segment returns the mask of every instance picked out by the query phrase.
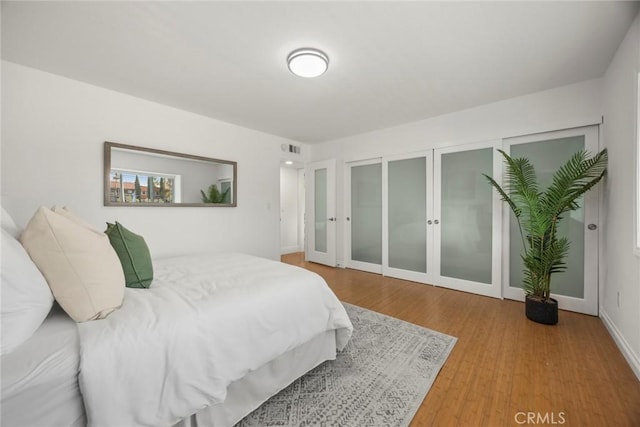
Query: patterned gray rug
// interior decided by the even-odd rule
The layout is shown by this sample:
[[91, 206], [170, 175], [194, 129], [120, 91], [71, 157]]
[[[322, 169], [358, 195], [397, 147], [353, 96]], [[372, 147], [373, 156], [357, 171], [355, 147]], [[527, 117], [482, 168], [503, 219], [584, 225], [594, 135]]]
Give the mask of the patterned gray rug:
[[336, 360], [323, 363], [300, 378], [239, 422], [235, 427], [304, 426], [349, 427], [408, 426], [456, 342], [456, 338], [359, 307], [344, 303], [354, 327], [353, 336], [345, 349], [337, 355]]

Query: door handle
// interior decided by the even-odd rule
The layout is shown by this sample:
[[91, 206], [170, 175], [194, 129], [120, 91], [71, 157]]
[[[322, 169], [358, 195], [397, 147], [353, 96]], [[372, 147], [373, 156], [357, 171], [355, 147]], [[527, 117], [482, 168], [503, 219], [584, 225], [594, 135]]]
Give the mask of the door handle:
[[437, 220], [434, 220], [434, 224], [437, 224], [435, 225], [439, 224], [439, 220], [435, 219]]
[[336, 218], [335, 217], [332, 217], [328, 218], [328, 220], [334, 222], [332, 221], [336, 221]]
[[428, 225], [432, 225], [433, 221], [432, 220], [428, 220], [427, 223]]
[[592, 223], [593, 224], [590, 224], [586, 227], [590, 230], [595, 230], [597, 229], [597, 225]]

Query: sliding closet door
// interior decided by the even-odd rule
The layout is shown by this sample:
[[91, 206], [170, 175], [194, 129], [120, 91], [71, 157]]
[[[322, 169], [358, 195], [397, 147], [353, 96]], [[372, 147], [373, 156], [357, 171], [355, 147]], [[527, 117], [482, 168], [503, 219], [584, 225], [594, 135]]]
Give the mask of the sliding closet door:
[[501, 297], [501, 224], [502, 206], [499, 198], [482, 174], [487, 174], [500, 182], [501, 170], [501, 163], [495, 148], [499, 148], [499, 141], [434, 150], [434, 217], [431, 225], [434, 235], [434, 253], [435, 285], [495, 297]]
[[[566, 215], [559, 228], [559, 235], [568, 237], [571, 242], [570, 251], [567, 260], [567, 271], [552, 275], [551, 285], [554, 298], [558, 299], [560, 308], [594, 315], [598, 315], [598, 258], [597, 254], [598, 236], [598, 190], [587, 192], [586, 197], [580, 202], [581, 208]], [[505, 139], [505, 149], [512, 157], [527, 157], [534, 165], [542, 190], [551, 184], [552, 174], [561, 166], [577, 151], [585, 149], [594, 154], [598, 151], [598, 126], [593, 126], [514, 138]], [[524, 293], [521, 286], [523, 275], [523, 265], [520, 257], [522, 242], [515, 217], [505, 206], [505, 218], [509, 218], [509, 223], [505, 228], [505, 258], [504, 273], [505, 277], [504, 296], [511, 299], [524, 300]]]
[[383, 166], [383, 181], [386, 185], [383, 194], [383, 234], [384, 238], [383, 271], [385, 275], [429, 284], [432, 267], [429, 261], [433, 239], [432, 228], [427, 225], [433, 215], [432, 191], [433, 151], [426, 152], [385, 158]]
[[377, 273], [382, 273], [382, 164], [380, 159], [348, 163], [346, 173], [346, 201], [347, 267]]

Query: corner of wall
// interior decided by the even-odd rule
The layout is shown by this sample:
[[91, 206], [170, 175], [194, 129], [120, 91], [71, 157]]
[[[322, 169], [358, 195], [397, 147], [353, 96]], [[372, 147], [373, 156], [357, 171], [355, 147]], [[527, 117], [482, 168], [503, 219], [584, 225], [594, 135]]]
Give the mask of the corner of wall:
[[637, 75], [640, 70], [640, 13], [631, 26], [625, 38], [618, 48], [603, 78], [603, 96], [604, 119], [602, 136], [604, 145], [609, 151], [609, 167], [602, 204], [603, 212], [600, 249], [601, 268], [600, 277], [600, 318], [636, 375], [640, 380], [640, 331], [637, 326], [640, 321], [640, 258], [634, 253], [632, 233], [635, 221], [635, 195], [638, 190], [636, 182], [636, 146], [638, 127], [637, 102]]
[[600, 315], [601, 320], [619, 348], [624, 357], [627, 361], [638, 379], [640, 380], [640, 359], [634, 352], [632, 348], [605, 310], [601, 308]]

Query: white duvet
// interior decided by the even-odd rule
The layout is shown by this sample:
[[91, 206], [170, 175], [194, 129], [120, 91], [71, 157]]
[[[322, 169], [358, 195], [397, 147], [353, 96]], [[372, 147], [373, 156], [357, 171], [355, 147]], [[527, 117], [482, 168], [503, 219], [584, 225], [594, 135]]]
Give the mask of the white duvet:
[[173, 258], [154, 262], [154, 280], [150, 289], [126, 289], [123, 307], [104, 319], [79, 324], [81, 351], [79, 380], [90, 426], [169, 426], [207, 406], [224, 401], [228, 385], [280, 355], [306, 342], [319, 333], [335, 329], [338, 349], [342, 349], [350, 338], [352, 325], [342, 305], [320, 276], [306, 270], [274, 261], [238, 254], [224, 254]]

